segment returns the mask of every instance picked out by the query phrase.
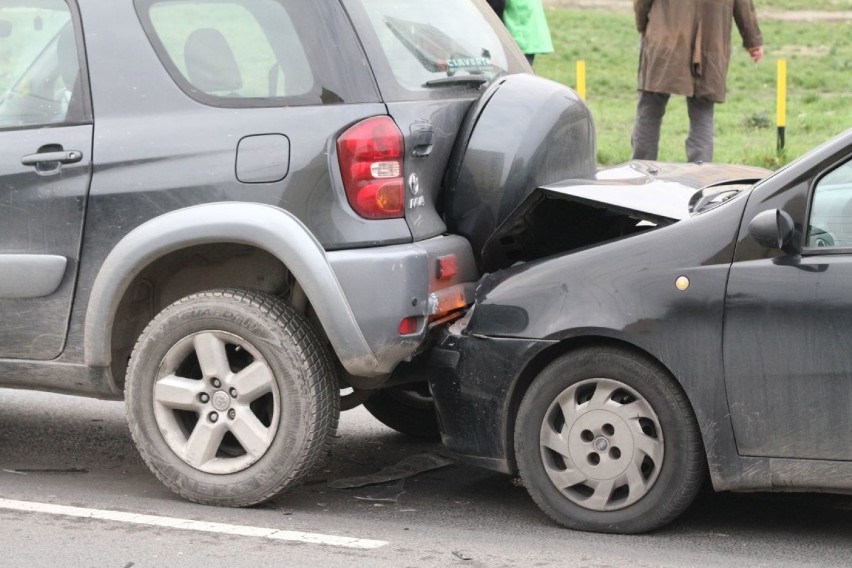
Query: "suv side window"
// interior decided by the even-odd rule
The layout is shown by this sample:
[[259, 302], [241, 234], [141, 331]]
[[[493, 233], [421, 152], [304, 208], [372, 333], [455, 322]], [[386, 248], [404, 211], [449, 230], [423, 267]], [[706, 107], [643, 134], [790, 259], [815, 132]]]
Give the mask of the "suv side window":
[[296, 105], [375, 100], [376, 94], [369, 77], [352, 80], [352, 75], [366, 68], [352, 63], [362, 56], [350, 28], [337, 33], [345, 18], [339, 6], [294, 0], [137, 0], [137, 12], [154, 49], [176, 83], [191, 97], [205, 104], [230, 107]]
[[[150, 11], [151, 23], [166, 52], [185, 80], [204, 94], [228, 98], [297, 96], [306, 94], [312, 89], [314, 80], [303, 49], [290, 19], [283, 7], [273, 0], [259, 0], [254, 2], [254, 14], [239, 2], [203, 2], [191, 3], [159, 2], [152, 5]], [[289, 45], [279, 47], [287, 52], [287, 60], [279, 61], [271, 44], [260, 25], [255, 14], [266, 13], [270, 18], [269, 22], [276, 31], [275, 39]]]
[[807, 241], [807, 247], [821, 247], [852, 248], [852, 160], [833, 170], [818, 181], [815, 187], [810, 216]]
[[29, 0], [27, 1], [0, 4], [0, 128], [31, 126], [83, 121], [86, 117], [77, 45], [69, 6], [62, 0]]

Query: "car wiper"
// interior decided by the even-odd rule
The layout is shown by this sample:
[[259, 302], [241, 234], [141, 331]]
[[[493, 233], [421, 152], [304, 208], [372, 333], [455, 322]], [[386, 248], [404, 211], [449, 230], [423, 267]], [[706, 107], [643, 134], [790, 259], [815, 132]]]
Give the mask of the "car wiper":
[[463, 76], [457, 76], [445, 77], [426, 81], [423, 86], [426, 87], [437, 87], [452, 86], [467, 85], [473, 87], [479, 87], [490, 81], [487, 77], [480, 75], [465, 75]]

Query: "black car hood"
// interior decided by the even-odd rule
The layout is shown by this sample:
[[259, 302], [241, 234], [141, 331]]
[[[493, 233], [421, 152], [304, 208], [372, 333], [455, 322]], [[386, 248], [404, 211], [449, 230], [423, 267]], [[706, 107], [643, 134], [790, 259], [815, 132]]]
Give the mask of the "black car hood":
[[482, 257], [486, 270], [498, 270], [519, 261], [527, 261], [596, 244], [683, 220], [719, 205], [748, 190], [755, 183], [770, 174], [769, 170], [754, 167], [710, 164], [676, 164], [642, 161], [633, 161], [616, 167], [599, 171], [594, 179], [567, 180], [538, 187], [502, 222], [483, 246]]

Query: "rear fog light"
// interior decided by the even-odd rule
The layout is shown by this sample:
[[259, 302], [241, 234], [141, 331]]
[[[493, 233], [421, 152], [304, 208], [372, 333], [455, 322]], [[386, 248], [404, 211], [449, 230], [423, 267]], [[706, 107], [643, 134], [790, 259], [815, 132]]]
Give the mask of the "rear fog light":
[[450, 279], [458, 273], [458, 260], [456, 255], [448, 255], [437, 258], [437, 263], [436, 278], [439, 280], [443, 280]]
[[417, 332], [419, 326], [419, 322], [420, 318], [417, 316], [412, 316], [403, 319], [400, 323], [399, 328], [399, 335], [409, 335], [413, 334]]

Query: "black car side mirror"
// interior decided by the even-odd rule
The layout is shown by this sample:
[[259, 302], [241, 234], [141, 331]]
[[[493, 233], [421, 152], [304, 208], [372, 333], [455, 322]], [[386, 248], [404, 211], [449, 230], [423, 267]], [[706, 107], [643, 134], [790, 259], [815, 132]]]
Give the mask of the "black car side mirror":
[[748, 233], [760, 244], [768, 248], [777, 249], [783, 249], [790, 241], [794, 233], [794, 222], [790, 215], [783, 210], [775, 209], [771, 209], [760, 213], [753, 218], [748, 226]]

